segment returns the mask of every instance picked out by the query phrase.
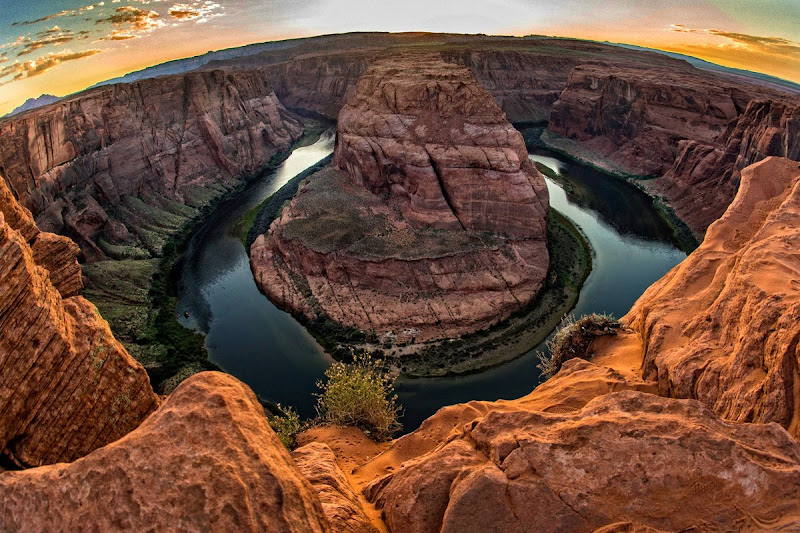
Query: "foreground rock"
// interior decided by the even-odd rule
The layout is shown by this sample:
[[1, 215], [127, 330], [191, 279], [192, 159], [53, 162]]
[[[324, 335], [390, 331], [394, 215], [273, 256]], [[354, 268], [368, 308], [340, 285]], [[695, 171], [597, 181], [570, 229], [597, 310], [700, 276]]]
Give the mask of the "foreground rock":
[[0, 122], [0, 163], [6, 182], [24, 206], [31, 210], [43, 229], [72, 237], [90, 260], [103, 259], [108, 254], [123, 256], [134, 254], [131, 248], [158, 255], [168, 234], [178, 230], [183, 222], [211, 199], [236, 185], [240, 180], [261, 170], [277, 152], [285, 150], [302, 134], [302, 126], [277, 100], [264, 73], [257, 71], [214, 71], [184, 74], [98, 88], [17, 117]]
[[309, 180], [265, 235], [259, 237], [250, 249], [251, 265], [260, 288], [279, 306], [313, 320], [326, 316], [341, 324], [411, 342], [459, 336], [488, 326], [530, 303], [542, 286], [549, 262], [545, 238], [548, 197], [544, 180], [528, 159], [524, 142], [488, 93], [480, 87], [467, 69], [446, 63], [431, 55], [410, 55], [373, 64], [359, 83], [355, 94], [340, 114], [334, 163], [345, 172], [327, 169]]
[[4, 531], [74, 531], [84, 529], [103, 531], [248, 531], [325, 532], [330, 531], [318, 499], [307, 481], [301, 476], [266, 420], [263, 409], [250, 389], [232, 377], [219, 373], [203, 373], [194, 376], [179, 386], [162, 407], [134, 432], [72, 464], [60, 464], [23, 471], [0, 474], [0, 529]]
[[700, 531], [787, 530], [800, 527], [800, 446], [778, 425], [726, 424], [698, 402], [667, 399], [644, 393], [629, 391], [602, 395], [575, 413], [549, 413], [521, 409], [506, 412], [492, 411], [464, 426], [434, 450], [403, 465], [400, 470], [376, 481], [366, 489], [368, 496], [382, 508], [390, 531], [416, 532], [439, 531], [590, 531], [616, 524], [617, 530]]
[[[646, 291], [623, 320], [633, 327], [641, 342], [644, 378], [658, 381], [660, 395], [698, 399], [724, 418], [741, 422], [775, 422], [785, 427], [795, 438], [800, 437], [800, 396], [798, 334], [800, 319], [800, 216], [800, 163], [780, 158], [769, 158], [744, 169], [738, 194], [722, 218], [711, 226], [702, 245], [684, 261]], [[613, 351], [616, 343], [611, 343], [604, 351]]]
[[352, 489], [344, 474], [338, 464], [334, 452], [325, 444], [315, 442], [298, 448], [291, 454], [299, 471], [311, 484], [314, 490], [320, 499], [324, 513], [334, 531], [341, 533], [377, 533], [376, 529], [370, 522], [364, 511], [357, 495]]
[[28, 466], [75, 460], [103, 445], [118, 439], [139, 425], [159, 404], [144, 370], [113, 337], [106, 322], [101, 318], [92, 304], [75, 294], [81, 287], [80, 267], [77, 262], [78, 247], [66, 238], [39, 231], [28, 212], [16, 202], [0, 176], [0, 377], [0, 454], [19, 465]]

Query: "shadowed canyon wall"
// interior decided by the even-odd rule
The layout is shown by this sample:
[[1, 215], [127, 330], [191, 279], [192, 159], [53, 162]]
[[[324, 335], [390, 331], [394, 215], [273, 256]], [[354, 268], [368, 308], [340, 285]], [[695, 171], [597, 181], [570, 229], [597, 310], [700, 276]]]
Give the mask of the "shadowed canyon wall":
[[19, 202], [31, 210], [42, 229], [67, 235], [79, 244], [87, 260], [99, 260], [125, 246], [158, 255], [168, 234], [178, 230], [182, 222], [215, 197], [238, 184], [245, 177], [259, 172], [279, 152], [286, 150], [302, 133], [302, 125], [285, 110], [272, 91], [267, 77], [260, 71], [209, 71], [165, 77], [95, 89], [27, 114], [0, 122], [0, 171]]

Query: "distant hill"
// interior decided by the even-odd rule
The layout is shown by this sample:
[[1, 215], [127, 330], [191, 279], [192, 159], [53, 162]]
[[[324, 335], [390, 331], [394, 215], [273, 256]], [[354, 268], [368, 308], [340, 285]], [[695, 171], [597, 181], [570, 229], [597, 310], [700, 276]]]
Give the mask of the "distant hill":
[[683, 60], [700, 69], [707, 70], [740, 78], [747, 78], [749, 81], [796, 93], [800, 93], [800, 84], [787, 80], [773, 76], [752, 71], [723, 66], [688, 55], [633, 45], [606, 42], [612, 45], [634, 50], [649, 51], [659, 53], [677, 59]]
[[286, 49], [296, 46], [306, 39], [301, 38], [279, 41], [274, 41], [254, 44], [208, 52], [204, 54], [187, 58], [173, 60], [137, 71], [129, 73], [123, 76], [103, 81], [88, 88], [90, 88], [119, 83], [128, 83], [156, 77], [183, 73], [197, 69], [212, 61], [229, 59], [256, 54], [267, 51], [272, 51]]
[[61, 99], [61, 98], [48, 94], [43, 94], [36, 98], [30, 98], [21, 105], [6, 115], [9, 117], [15, 115], [34, 109], [57, 102]]

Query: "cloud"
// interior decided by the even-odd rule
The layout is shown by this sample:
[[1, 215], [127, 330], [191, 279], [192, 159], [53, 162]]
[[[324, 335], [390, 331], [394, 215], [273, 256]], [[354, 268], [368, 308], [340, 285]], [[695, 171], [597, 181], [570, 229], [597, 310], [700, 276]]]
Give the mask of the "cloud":
[[147, 11], [131, 6], [118, 7], [108, 18], [97, 19], [96, 24], [110, 22], [120, 30], [122, 26], [127, 26], [127, 31], [148, 32], [165, 25], [156, 11]]
[[59, 32], [52, 35], [49, 30], [38, 34], [42, 37], [34, 40], [26, 40], [22, 49], [17, 53], [17, 57], [29, 54], [41, 48], [48, 46], [58, 46], [69, 43], [75, 39], [74, 35], [71, 31]]
[[169, 15], [178, 20], [185, 21], [193, 21], [196, 23], [204, 23], [212, 18], [224, 15], [220, 12], [223, 8], [219, 3], [207, 0], [206, 1], [196, 0], [188, 3], [177, 3], [172, 5], [168, 11]]
[[754, 51], [758, 51], [769, 54], [788, 56], [800, 56], [800, 42], [793, 41], [779, 37], [767, 37], [713, 29], [692, 29], [680, 24], [671, 24], [670, 31], [675, 32], [704, 34], [723, 38], [730, 41], [717, 46], [731, 46], [739, 48], [743, 47]]
[[[40, 75], [66, 62], [75, 60], [101, 53], [101, 50], [93, 49], [76, 52], [66, 49], [58, 52], [52, 52], [33, 60], [23, 62], [15, 61], [10, 65], [0, 68], [0, 86], [22, 79], [29, 78]], [[11, 79], [3, 82], [3, 78], [11, 77]]]
[[70, 10], [65, 10], [33, 20], [13, 22], [10, 26], [14, 27], [17, 26], [31, 25], [51, 20], [57, 18], [68, 16], [72, 16], [73, 17], [94, 9], [105, 5], [104, 1], [95, 4], [91, 4], [78, 9]]

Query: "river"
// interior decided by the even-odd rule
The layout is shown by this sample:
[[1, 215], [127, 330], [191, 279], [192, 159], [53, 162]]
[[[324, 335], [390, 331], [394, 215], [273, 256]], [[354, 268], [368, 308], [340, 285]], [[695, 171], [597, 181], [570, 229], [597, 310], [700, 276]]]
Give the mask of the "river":
[[[281, 166], [220, 207], [195, 230], [188, 243], [178, 285], [178, 310], [182, 325], [205, 333], [210, 360], [248, 384], [260, 397], [295, 407], [303, 417], [314, 416], [316, 384], [331, 361], [310, 334], [291, 316], [275, 307], [258, 289], [251, 274], [246, 250], [233, 229], [239, 219], [292, 178], [333, 151], [333, 135], [325, 134], [312, 146], [297, 148]], [[568, 217], [584, 231], [593, 249], [593, 269], [582, 290], [574, 315], [601, 311], [621, 317], [645, 289], [686, 256], [672, 241], [670, 230], [645, 194], [626, 182], [543, 151], [537, 151], [529, 157], [563, 175], [558, 184], [547, 177], [551, 206]], [[404, 430], [412, 430], [440, 407], [464, 401], [519, 397], [531, 391], [541, 381], [535, 353], [541, 346], [508, 363], [473, 375], [441, 378], [399, 379], [395, 387], [404, 410]]]

